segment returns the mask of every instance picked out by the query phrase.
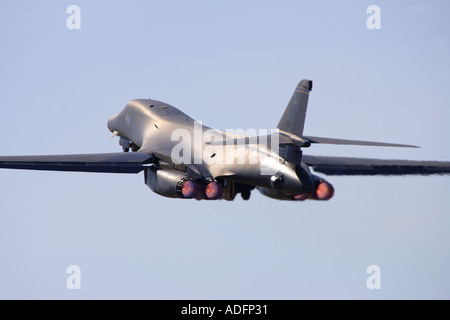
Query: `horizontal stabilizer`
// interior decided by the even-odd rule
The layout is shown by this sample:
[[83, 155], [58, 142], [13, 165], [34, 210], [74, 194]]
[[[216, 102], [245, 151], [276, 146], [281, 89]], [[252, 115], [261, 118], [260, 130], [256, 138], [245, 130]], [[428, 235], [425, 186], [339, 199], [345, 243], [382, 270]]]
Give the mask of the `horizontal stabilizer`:
[[420, 148], [414, 145], [400, 144], [380, 142], [367, 141], [355, 140], [340, 139], [320, 137], [304, 136], [303, 138], [307, 140], [311, 143], [327, 144], [342, 145], [349, 145], [368, 146], [372, 146], [393, 147], [417, 148]]

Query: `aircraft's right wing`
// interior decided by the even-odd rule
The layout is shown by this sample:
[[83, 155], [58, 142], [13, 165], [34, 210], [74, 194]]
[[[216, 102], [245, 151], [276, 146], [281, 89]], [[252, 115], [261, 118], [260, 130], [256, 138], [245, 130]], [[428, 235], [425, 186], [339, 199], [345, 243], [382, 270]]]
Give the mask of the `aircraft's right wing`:
[[0, 168], [11, 169], [39, 170], [54, 171], [89, 172], [116, 173], [138, 173], [144, 169], [144, 164], [153, 163], [154, 156], [144, 153], [136, 152], [130, 153], [115, 153], [93, 154], [57, 155], [21, 156], [6, 156], [0, 157]]
[[391, 160], [387, 160], [363, 158], [333, 157], [319, 156], [303, 155], [302, 162], [313, 168], [314, 171], [323, 173], [327, 175], [417, 175], [450, 174], [450, 162], [430, 161]]

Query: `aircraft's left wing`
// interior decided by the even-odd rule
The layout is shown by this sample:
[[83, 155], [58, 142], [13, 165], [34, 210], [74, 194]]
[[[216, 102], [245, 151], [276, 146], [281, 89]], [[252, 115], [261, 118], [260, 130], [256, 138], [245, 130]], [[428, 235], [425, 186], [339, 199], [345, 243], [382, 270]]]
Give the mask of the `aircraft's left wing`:
[[56, 171], [90, 172], [111, 173], [138, 173], [143, 170], [144, 164], [153, 163], [153, 155], [139, 152], [133, 152], [131, 153], [116, 153], [94, 154], [58, 155], [24, 156], [8, 156], [0, 157], [0, 168], [13, 169], [39, 170]]
[[327, 175], [417, 175], [450, 174], [450, 162], [430, 161], [391, 160], [372, 159], [364, 158], [330, 157], [320, 156], [303, 155], [302, 162], [313, 168], [314, 171], [323, 173]]

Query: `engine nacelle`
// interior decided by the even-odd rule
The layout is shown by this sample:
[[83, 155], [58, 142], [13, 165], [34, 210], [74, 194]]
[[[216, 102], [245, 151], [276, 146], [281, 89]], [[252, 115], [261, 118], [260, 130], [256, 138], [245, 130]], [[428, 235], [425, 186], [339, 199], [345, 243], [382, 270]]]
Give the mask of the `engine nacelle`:
[[206, 199], [212, 200], [216, 200], [222, 198], [223, 192], [223, 186], [216, 181], [212, 180], [211, 180], [207, 182], [205, 189], [205, 193]]
[[331, 184], [326, 181], [322, 180], [324, 181], [320, 181], [317, 186], [314, 194], [314, 198], [318, 200], [328, 200], [332, 198], [334, 194], [334, 188]]
[[145, 169], [145, 183], [156, 193], [163, 196], [173, 198], [196, 198], [199, 193], [199, 185], [184, 173], [178, 171], [158, 168], [153, 166]]
[[318, 200], [322, 201], [324, 200], [328, 200], [332, 198], [334, 194], [334, 187], [328, 182], [323, 179], [316, 176], [313, 176], [315, 187], [314, 191], [311, 193], [300, 194], [293, 197], [293, 199], [299, 201], [303, 201], [309, 199], [314, 200]]
[[203, 199], [208, 200], [213, 200], [222, 199], [224, 191], [223, 185], [215, 180], [211, 179], [203, 181], [195, 181], [185, 173], [183, 172], [167, 168], [153, 166], [145, 169], [145, 183], [156, 193], [163, 196], [173, 198], [185, 198], [189, 199], [194, 198], [199, 200]]

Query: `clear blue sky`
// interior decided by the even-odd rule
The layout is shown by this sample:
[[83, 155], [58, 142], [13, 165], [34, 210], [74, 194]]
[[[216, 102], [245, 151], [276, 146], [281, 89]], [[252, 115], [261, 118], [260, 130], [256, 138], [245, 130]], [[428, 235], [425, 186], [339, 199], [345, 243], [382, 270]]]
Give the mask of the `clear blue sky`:
[[[335, 155], [426, 160], [450, 160], [449, 142], [450, 134], [450, 35], [448, 17], [450, 6], [446, 1], [234, 1], [0, 1], [0, 117], [1, 155], [116, 152], [121, 150], [105, 126], [109, 117], [120, 111], [129, 99], [150, 97], [170, 103], [208, 126], [219, 128], [275, 128], [298, 81], [306, 77], [314, 81], [304, 133], [311, 135], [417, 144], [421, 149], [399, 149], [313, 145], [305, 154]], [[378, 299], [383, 298], [450, 298], [450, 211], [450, 177], [329, 177], [337, 192], [329, 202], [287, 203], [268, 199], [254, 191], [250, 202], [171, 200], [156, 195], [143, 184], [143, 175], [83, 174], [0, 170], [0, 298], [31, 298], [266, 299], [334, 298]], [[366, 288], [366, 267], [373, 264], [380, 266], [382, 289], [374, 292]], [[76, 3], [81, 9], [81, 30], [66, 29], [66, 7]], [[82, 289], [71, 291], [66, 288], [66, 267], [80, 265]], [[381, 7], [381, 30], [368, 30], [366, 8], [373, 3]]]

